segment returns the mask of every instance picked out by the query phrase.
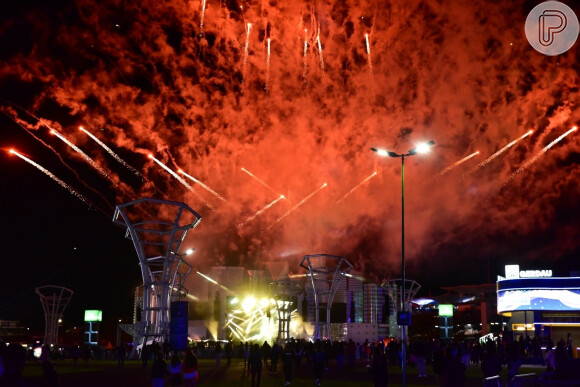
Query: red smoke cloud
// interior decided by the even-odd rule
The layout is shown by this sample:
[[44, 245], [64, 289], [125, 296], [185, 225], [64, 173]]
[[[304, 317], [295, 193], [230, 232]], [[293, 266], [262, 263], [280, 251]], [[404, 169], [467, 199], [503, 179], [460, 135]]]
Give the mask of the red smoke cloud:
[[[327, 253], [345, 256], [360, 270], [376, 280], [400, 275], [400, 160], [380, 158], [368, 149], [372, 146], [405, 152], [421, 140], [435, 140], [433, 153], [406, 159], [406, 245], [410, 276], [427, 280], [438, 270], [464, 275], [451, 281], [461, 282], [489, 260], [502, 263], [557, 259], [578, 253], [579, 135], [572, 133], [501, 190], [496, 188], [538, 151], [580, 121], [578, 44], [560, 57], [546, 57], [529, 46], [524, 33], [525, 17], [534, 5], [523, 1], [495, 3], [487, 1], [460, 2], [393, 1], [386, 3], [350, 1], [306, 2], [208, 1], [201, 33], [201, 1], [141, 1], [137, 3], [116, 1], [71, 2], [61, 10], [23, 10], [2, 24], [2, 36], [21, 35], [2, 52], [1, 82], [21, 88], [15, 95], [3, 93], [3, 97], [25, 107], [43, 120], [60, 123], [60, 130], [121, 182], [122, 167], [76, 128], [82, 125], [123, 156], [152, 182], [123, 181], [115, 199], [119, 203], [146, 196], [163, 197], [152, 183], [170, 199], [185, 202], [204, 216], [201, 225], [190, 235], [196, 265], [239, 265], [261, 268], [266, 260], [290, 257], [298, 270], [296, 257], [307, 253]], [[189, 182], [214, 211], [146, 156], [150, 153], [174, 170], [181, 168], [226, 198], [230, 206], [193, 182]], [[466, 176], [467, 171], [532, 128], [534, 132], [487, 165]], [[441, 177], [436, 173], [479, 149], [480, 154]], [[327, 186], [278, 223], [276, 219], [326, 182]], [[240, 228], [236, 226], [281, 195], [287, 197]], [[338, 200], [377, 169], [379, 173], [338, 204]], [[243, 166], [279, 193], [275, 194], [242, 171]], [[245, 59], [246, 23], [251, 23], [248, 55]], [[365, 34], [369, 34], [371, 72], [367, 56]], [[267, 38], [271, 38], [271, 55], [267, 69]], [[37, 125], [21, 111], [18, 117]]]

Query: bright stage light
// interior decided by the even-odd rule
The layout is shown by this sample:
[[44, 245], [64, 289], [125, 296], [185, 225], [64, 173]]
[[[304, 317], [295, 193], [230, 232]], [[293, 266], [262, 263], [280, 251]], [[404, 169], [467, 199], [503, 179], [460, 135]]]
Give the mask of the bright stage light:
[[269, 300], [265, 297], [260, 300], [260, 305], [262, 308], [266, 308], [269, 304]]
[[233, 297], [235, 298], [231, 299], [230, 304], [233, 305], [237, 304], [239, 301], [237, 297]]
[[247, 314], [255, 308], [256, 304], [256, 300], [253, 296], [249, 296], [242, 301], [242, 308], [245, 314], [246, 313]]

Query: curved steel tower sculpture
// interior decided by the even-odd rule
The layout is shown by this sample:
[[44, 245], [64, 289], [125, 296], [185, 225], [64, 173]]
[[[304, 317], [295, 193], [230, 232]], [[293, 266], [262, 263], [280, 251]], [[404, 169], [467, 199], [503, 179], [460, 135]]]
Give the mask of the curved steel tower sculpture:
[[59, 321], [74, 292], [66, 287], [47, 285], [35, 289], [35, 293], [39, 295], [40, 299], [45, 315], [45, 332], [43, 345], [58, 346], [58, 331]]
[[402, 295], [403, 283], [401, 278], [386, 280], [381, 286], [385, 290], [389, 297], [390, 303], [390, 309], [389, 334], [393, 337], [401, 337], [401, 331], [397, 325], [397, 313], [405, 310], [410, 312], [412, 310], [411, 305], [413, 299], [418, 291], [420, 290], [421, 286], [418, 282], [409, 279], [405, 279], [405, 302], [404, 309], [402, 304], [403, 300]]
[[290, 330], [291, 314], [295, 307], [295, 297], [303, 291], [303, 284], [288, 278], [271, 282], [269, 286], [270, 290], [276, 301], [276, 307], [278, 314], [278, 331], [277, 342], [284, 342], [290, 339]]
[[142, 318], [138, 324], [133, 355], [138, 347], [151, 340], [158, 341], [169, 341], [170, 329], [170, 305], [173, 298], [177, 299], [181, 294], [185, 277], [191, 272], [192, 266], [182, 259], [183, 253], [179, 253], [181, 245], [189, 230], [197, 226], [201, 219], [200, 215], [184, 203], [148, 198], [144, 198], [116, 206], [113, 222], [127, 228], [126, 237], [132, 240], [139, 259], [143, 281], [143, 297]]
[[315, 309], [315, 324], [314, 337], [320, 340], [322, 332], [322, 324], [319, 319], [320, 309], [326, 309], [326, 325], [327, 338], [331, 340], [330, 327], [330, 314], [332, 302], [339, 285], [342, 279], [353, 267], [345, 258], [338, 256], [323, 254], [318, 254], [314, 255], [307, 255], [303, 257], [300, 266], [306, 269], [310, 278], [314, 293]]

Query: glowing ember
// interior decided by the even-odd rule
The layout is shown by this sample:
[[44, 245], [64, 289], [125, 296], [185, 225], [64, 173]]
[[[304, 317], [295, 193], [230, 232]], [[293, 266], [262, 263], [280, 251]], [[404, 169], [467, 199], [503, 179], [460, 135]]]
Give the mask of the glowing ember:
[[133, 173], [139, 177], [143, 178], [143, 176], [134, 168], [127, 163], [125, 161], [106, 145], [91, 133], [85, 129], [82, 126], [78, 128], [85, 133], [101, 146], [106, 151], [117, 161], [132, 172]]
[[269, 228], [270, 229], [276, 224], [278, 223], [303, 204], [321, 190], [327, 186], [327, 183], [324, 183], [323, 185], [307, 196], [289, 210], [275, 221]]
[[189, 191], [193, 192], [195, 196], [207, 206], [211, 209], [214, 210], [215, 208], [211, 206], [208, 202], [203, 199], [195, 189], [191, 186], [180, 176], [174, 171], [169, 168], [163, 163], [155, 158], [152, 154], [149, 154], [148, 157], [170, 174], [172, 176], [178, 180], [182, 185], [186, 187]]
[[43, 167], [11, 148], [9, 151], [10, 154], [14, 154], [35, 167], [42, 172], [48, 176], [56, 182], [61, 186], [69, 191], [72, 195], [76, 197], [82, 201], [90, 207], [93, 207], [89, 200], [84, 197], [83, 195], [57, 177], [52, 173]]
[[250, 34], [252, 27], [252, 23], [247, 23], [246, 28], [246, 36], [244, 48], [243, 70], [243, 79], [245, 82], [247, 70], [247, 64], [249, 52], [249, 40]]
[[486, 166], [489, 163], [494, 159], [521, 140], [525, 138], [533, 133], [533, 130], [529, 130], [529, 131], [520, 137], [512, 141], [498, 151], [493, 154], [485, 160], [472, 169], [469, 173], [472, 173], [479, 168]]
[[244, 227], [248, 222], [250, 222], [265, 211], [281, 200], [285, 198], [283, 195], [279, 195], [281, 196], [266, 205], [265, 207], [258, 211], [253, 215], [248, 218], [243, 222], [236, 227], [240, 228]]
[[225, 202], [227, 202], [227, 200], [225, 199], [220, 195], [205, 184], [203, 183], [199, 180], [183, 171], [184, 170], [179, 170], [178, 172], [182, 174], [188, 178], [201, 186], [216, 197], [217, 198]]
[[447, 173], [456, 167], [460, 165], [473, 157], [474, 157], [480, 153], [481, 152], [477, 151], [473, 153], [458, 161], [441, 171], [439, 174], [441, 176]]
[[55, 130], [53, 128], [50, 133], [56, 136], [64, 142], [75, 151], [80, 154], [85, 161], [86, 161], [104, 177], [116, 185], [116, 183], [112, 177], [101, 167], [90, 157], [79, 148]]
[[320, 39], [320, 31], [317, 37], [318, 51], [319, 51], [320, 65], [321, 70], [324, 72], [324, 61], [322, 49]]
[[337, 201], [337, 205], [338, 204], [348, 197], [351, 194], [358, 188], [373, 177], [377, 175], [377, 172], [375, 171], [354, 187], [346, 194], [339, 200]]
[[517, 175], [526, 169], [535, 162], [551, 148], [571, 133], [577, 130], [576, 125], [569, 130], [554, 140], [545, 147], [539, 152], [526, 162], [511, 175], [499, 186], [500, 191], [502, 189], [513, 180], [514, 180]]
[[372, 62], [370, 46], [368, 33], [366, 34], [365, 35], [366, 45], [367, 57], [367, 61], [369, 69], [369, 73], [372, 81], [374, 78], [374, 74]]
[[266, 183], [262, 180], [246, 169], [242, 167], [241, 170], [257, 181], [273, 193], [277, 195], [279, 195], [277, 192]]

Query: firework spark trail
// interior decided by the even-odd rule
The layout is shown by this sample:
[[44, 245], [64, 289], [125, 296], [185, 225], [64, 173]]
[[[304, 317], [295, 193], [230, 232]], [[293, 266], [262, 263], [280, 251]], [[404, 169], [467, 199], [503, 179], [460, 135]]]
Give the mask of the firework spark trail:
[[51, 129], [50, 133], [55, 135], [83, 157], [85, 160], [104, 177], [110, 181], [117, 187], [117, 184], [114, 180], [102, 167], [98, 166], [94, 160], [85, 153], [79, 148], [55, 130]]
[[246, 79], [246, 71], [249, 52], [249, 38], [252, 27], [252, 23], [247, 23], [246, 32], [246, 37], [244, 51], [243, 67], [243, 71], [242, 76], [244, 82]]
[[201, 201], [208, 207], [213, 210], [215, 210], [215, 208], [213, 207], [203, 199], [195, 189], [191, 186], [180, 176], [174, 171], [172, 170], [160, 161], [155, 158], [152, 154], [149, 154], [149, 158], [151, 159], [175, 178], [184, 186], [190, 191]]
[[[2, 109], [3, 113], [9, 117], [14, 122], [18, 125], [35, 139], [50, 150], [57, 156], [60, 161], [68, 170], [74, 174], [76, 178], [88, 188], [91, 186], [86, 185], [82, 180], [78, 174], [77, 171], [67, 164], [60, 154], [49, 144], [45, 142], [40, 138], [33, 133], [30, 128], [27, 127], [29, 124], [17, 117], [13, 117], [7, 113]], [[40, 121], [41, 120], [30, 113], [21, 108], [23, 110], [28, 114], [36, 119]], [[16, 114], [15, 112], [12, 113]]]
[[271, 40], [269, 37], [267, 40], [267, 50], [266, 69], [266, 85], [265, 87], [267, 92], [271, 91], [270, 90], [270, 67], [271, 47]]
[[246, 169], [242, 167], [241, 170], [248, 174], [251, 177], [260, 183], [274, 194], [279, 195], [279, 193], [278, 193], [266, 183], [262, 180]]
[[270, 229], [290, 214], [321, 190], [327, 186], [327, 183], [324, 183], [324, 184], [303, 199], [275, 221], [268, 229]]
[[374, 82], [374, 72], [372, 63], [371, 52], [370, 48], [369, 37], [368, 33], [366, 34], [365, 34], [367, 54], [367, 59], [369, 70], [370, 76], [372, 81], [373, 80]]
[[64, 188], [68, 190], [71, 194], [81, 200], [91, 208], [93, 207], [89, 200], [84, 197], [83, 195], [57, 177], [52, 173], [35, 162], [19, 153], [13, 149], [9, 149], [9, 153], [14, 154], [35, 167], [44, 173]]
[[575, 126], [554, 140], [545, 147], [539, 152], [526, 162], [511, 175], [498, 187], [499, 190], [503, 189], [507, 184], [514, 180], [517, 175], [526, 169], [535, 162], [552, 147], [563, 139], [569, 134], [577, 130], [577, 126]]
[[530, 135], [534, 132], [531, 130], [526, 133], [520, 137], [512, 141], [495, 153], [479, 164], [470, 171], [467, 173], [469, 174], [473, 173], [476, 170], [487, 165], [489, 163], [494, 159], [501, 155], [501, 154], [521, 140]]
[[194, 177], [190, 175], [183, 171], [184, 170], [179, 169], [178, 172], [182, 174], [188, 178], [201, 186], [216, 197], [217, 198], [231, 205], [229, 202], [215, 191], [213, 190], [208, 186]]
[[376, 170], [375, 172], [367, 177], [353, 188], [339, 200], [335, 203], [338, 204], [348, 197], [351, 194], [358, 188], [366, 182], [372, 178], [377, 174]]
[[438, 175], [442, 176], [451, 170], [460, 165], [471, 158], [479, 154], [481, 152], [477, 151], [473, 153], [458, 161], [439, 172]]
[[303, 78], [306, 82], [306, 79], [308, 68], [307, 58], [308, 44], [307, 29], [305, 29], [304, 32], [304, 36], [303, 55]]
[[320, 67], [323, 73], [325, 71], [324, 60], [323, 55], [320, 38], [320, 31], [317, 37], [317, 42], [319, 54], [320, 62]]
[[282, 195], [279, 196], [281, 197], [279, 197], [268, 204], [265, 207], [258, 211], [253, 215], [249, 217], [243, 222], [238, 225], [237, 228], [240, 229], [246, 225], [248, 223], [252, 221], [258, 216], [270, 208], [275, 204], [281, 200], [286, 198]]
[[85, 133], [101, 146], [104, 149], [117, 161], [128, 169], [133, 173], [139, 177], [143, 178], [145, 177], [138, 172], [140, 171], [138, 171], [127, 163], [111, 149], [105, 144], [101, 141], [98, 138], [88, 131], [81, 126], [81, 127], [78, 128]]
[[204, 22], [205, 12], [206, 4], [206, 0], [202, 0], [202, 6], [200, 22], [200, 33], [203, 34]]

